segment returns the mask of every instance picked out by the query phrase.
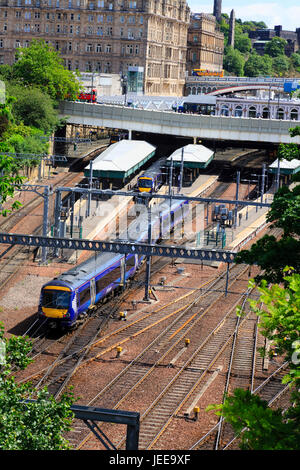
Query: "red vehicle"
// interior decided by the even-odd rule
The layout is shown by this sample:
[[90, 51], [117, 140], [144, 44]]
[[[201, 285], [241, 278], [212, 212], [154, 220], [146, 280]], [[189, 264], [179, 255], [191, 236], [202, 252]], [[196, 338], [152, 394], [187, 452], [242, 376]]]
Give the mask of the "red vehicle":
[[94, 88], [92, 91], [93, 92], [83, 92], [78, 95], [77, 99], [82, 102], [87, 102], [96, 103], [97, 101], [97, 92]]

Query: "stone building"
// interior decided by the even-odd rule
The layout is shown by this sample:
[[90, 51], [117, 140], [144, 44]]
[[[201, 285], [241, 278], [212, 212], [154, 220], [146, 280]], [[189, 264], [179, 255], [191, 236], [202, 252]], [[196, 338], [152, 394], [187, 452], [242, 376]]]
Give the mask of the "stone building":
[[138, 70], [143, 79], [144, 93], [152, 95], [181, 95], [184, 87], [185, 77], [188, 27], [190, 18], [190, 10], [185, 0], [0, 0], [0, 63], [12, 64], [15, 59], [15, 52], [17, 47], [27, 47], [33, 39], [44, 40], [60, 52], [66, 67], [71, 70], [77, 69], [82, 72], [93, 72], [126, 75], [129, 68]]
[[258, 54], [263, 55], [265, 51], [265, 47], [268, 42], [272, 40], [272, 38], [279, 37], [285, 39], [287, 42], [285, 49], [285, 53], [289, 56], [293, 53], [299, 51], [300, 47], [300, 28], [297, 28], [296, 31], [291, 31], [283, 30], [282, 25], [278, 25], [271, 29], [260, 29], [253, 31], [249, 31], [249, 38], [251, 39], [252, 45]]
[[188, 42], [187, 65], [188, 74], [191, 75], [191, 71], [198, 68], [214, 72], [218, 72], [222, 71], [223, 67], [224, 41], [224, 35], [218, 30], [215, 16], [204, 13], [192, 14], [188, 34]]

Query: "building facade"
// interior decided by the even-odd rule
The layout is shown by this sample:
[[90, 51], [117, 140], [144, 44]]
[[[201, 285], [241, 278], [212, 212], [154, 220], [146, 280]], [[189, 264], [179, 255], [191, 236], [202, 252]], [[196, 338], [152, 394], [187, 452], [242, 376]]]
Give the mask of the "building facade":
[[252, 45], [258, 54], [263, 55], [265, 51], [265, 47], [268, 42], [272, 40], [272, 38], [279, 37], [285, 39], [287, 42], [285, 49], [285, 53], [289, 56], [295, 52], [299, 51], [300, 47], [300, 28], [297, 28], [295, 32], [291, 31], [283, 30], [281, 25], [277, 25], [272, 29], [260, 29], [253, 31], [249, 31], [249, 38], [251, 39]]
[[215, 16], [203, 13], [191, 15], [191, 19], [188, 34], [188, 42], [187, 65], [188, 75], [191, 75], [192, 69], [202, 69], [214, 72], [218, 72], [222, 71], [223, 67], [224, 41], [224, 35], [218, 30]]
[[185, 0], [0, 0], [0, 63], [12, 64], [15, 60], [15, 52], [18, 47], [28, 47], [33, 39], [44, 40], [60, 52], [66, 67], [70, 70], [126, 75], [129, 67], [137, 67], [143, 74], [144, 93], [152, 95], [181, 95], [185, 81], [187, 43], [187, 36], [190, 14], [189, 8]]

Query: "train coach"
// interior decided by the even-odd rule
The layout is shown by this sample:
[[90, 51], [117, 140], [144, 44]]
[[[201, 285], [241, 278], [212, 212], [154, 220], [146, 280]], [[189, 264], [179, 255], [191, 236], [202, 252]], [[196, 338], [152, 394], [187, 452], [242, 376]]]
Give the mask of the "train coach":
[[164, 181], [163, 166], [166, 162], [166, 158], [161, 158], [152, 164], [149, 169], [145, 170], [141, 176], [139, 176], [137, 183], [139, 193], [140, 192], [156, 192], [162, 185]]
[[[145, 259], [144, 255], [109, 253], [102, 253], [95, 255], [45, 284], [41, 290], [39, 306], [39, 317], [49, 321], [49, 325], [66, 329], [73, 327], [82, 318], [87, 314], [90, 307], [114, 294], [121, 289], [125, 288], [126, 282], [133, 277]], [[169, 234], [175, 227], [183, 222], [188, 210], [187, 200], [176, 200], [170, 204], [166, 202], [155, 207], [155, 216], [151, 218], [152, 243], [165, 238], [169, 238]], [[121, 241], [138, 242], [147, 242], [149, 221], [147, 211], [143, 210], [140, 216], [134, 220], [120, 237]]]

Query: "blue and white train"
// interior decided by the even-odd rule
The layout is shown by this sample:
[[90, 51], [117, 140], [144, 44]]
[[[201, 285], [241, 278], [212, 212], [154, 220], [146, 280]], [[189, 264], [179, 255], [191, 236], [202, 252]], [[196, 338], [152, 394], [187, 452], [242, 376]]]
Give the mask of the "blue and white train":
[[[108, 296], [113, 295], [119, 290], [124, 288], [127, 280], [133, 277], [146, 256], [128, 254], [127, 255], [115, 253], [101, 253], [95, 255], [45, 284], [41, 290], [39, 308], [39, 317], [48, 319], [57, 326], [64, 328], [69, 328], [75, 325], [79, 318], [86, 314], [89, 308]], [[156, 215], [151, 217], [152, 242], [156, 242], [164, 238], [169, 238], [169, 234], [177, 226], [184, 223], [184, 219], [188, 212], [188, 202], [184, 200], [176, 200], [171, 203], [165, 202], [156, 206]], [[131, 242], [148, 242], [148, 214], [146, 208], [128, 227], [125, 234], [124, 232], [119, 239]]]

